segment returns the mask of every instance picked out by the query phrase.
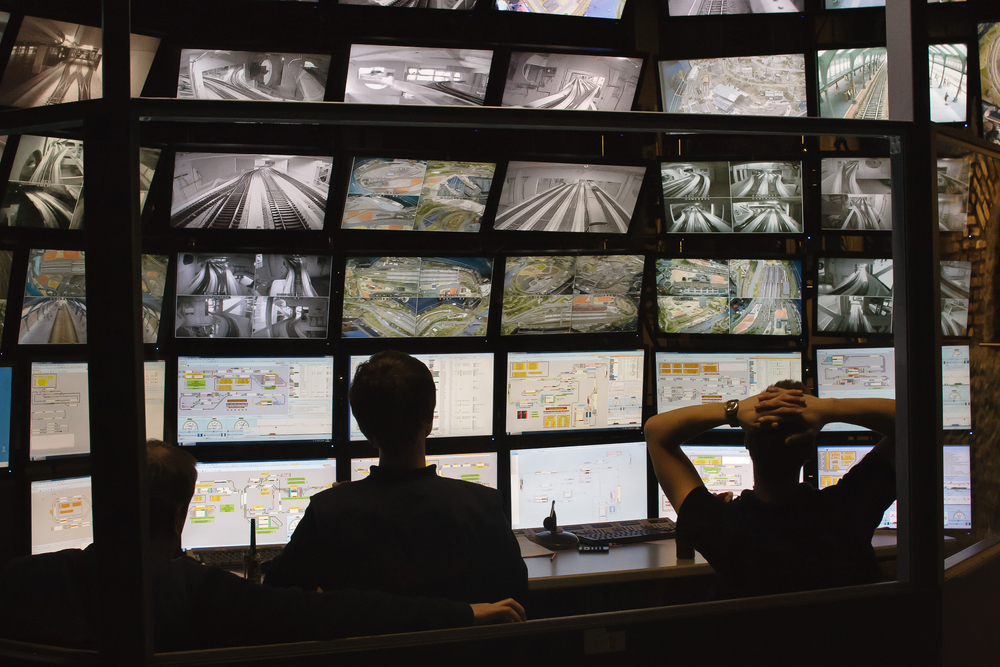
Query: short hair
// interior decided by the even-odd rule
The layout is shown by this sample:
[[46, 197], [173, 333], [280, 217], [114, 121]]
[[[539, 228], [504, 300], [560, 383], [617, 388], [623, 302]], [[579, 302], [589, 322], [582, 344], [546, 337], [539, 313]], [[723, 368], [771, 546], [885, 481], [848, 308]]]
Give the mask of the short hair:
[[[813, 445], [812, 441], [801, 442], [794, 448], [789, 448], [784, 441], [790, 436], [801, 432], [801, 423], [785, 422], [776, 428], [765, 430], [756, 428], [746, 431], [744, 442], [756, 464], [764, 458], [772, 461], [784, 459], [785, 463], [801, 465], [807, 457]], [[805, 384], [800, 381], [792, 379], [785, 379], [774, 383], [773, 387], [781, 389], [807, 391]]]
[[357, 368], [349, 390], [350, 407], [362, 433], [381, 448], [393, 448], [411, 443], [424, 425], [432, 423], [436, 399], [436, 389], [432, 372], [425, 364], [411, 356], [395, 350], [385, 350], [376, 354]]
[[149, 510], [149, 525], [151, 533], [161, 533], [170, 529], [179, 510], [187, 508], [193, 495], [197, 479], [196, 462], [194, 457], [177, 446], [169, 445], [160, 440], [150, 439], [146, 443], [148, 478]]

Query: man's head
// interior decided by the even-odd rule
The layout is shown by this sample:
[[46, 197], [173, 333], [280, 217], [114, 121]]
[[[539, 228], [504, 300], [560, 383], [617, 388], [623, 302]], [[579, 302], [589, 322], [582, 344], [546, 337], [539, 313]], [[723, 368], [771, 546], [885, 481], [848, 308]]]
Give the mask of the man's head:
[[351, 384], [349, 394], [351, 409], [362, 433], [383, 452], [411, 444], [419, 437], [426, 437], [431, 430], [436, 399], [436, 390], [432, 373], [422, 362], [406, 354], [391, 349], [376, 354], [358, 367]]
[[[745, 432], [745, 444], [751, 456], [756, 470], [762, 467], [773, 469], [797, 469], [814, 453], [814, 438], [797, 439], [793, 444], [786, 444], [787, 438], [803, 432], [806, 428], [805, 423], [797, 419], [785, 419], [774, 428], [763, 429], [756, 427]], [[778, 381], [773, 386], [780, 389], [799, 390], [805, 392], [806, 388], [802, 382], [790, 379]]]
[[162, 441], [150, 439], [146, 442], [147, 454], [149, 504], [149, 527], [151, 535], [165, 537], [179, 536], [183, 528], [184, 519], [195, 488], [197, 477], [195, 458], [177, 446], [168, 445]]

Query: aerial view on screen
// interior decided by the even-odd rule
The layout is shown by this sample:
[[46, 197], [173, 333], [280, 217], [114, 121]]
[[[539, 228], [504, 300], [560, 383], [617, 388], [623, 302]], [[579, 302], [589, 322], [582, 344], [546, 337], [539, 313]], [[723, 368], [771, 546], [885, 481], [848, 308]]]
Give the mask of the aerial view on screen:
[[891, 230], [891, 171], [889, 158], [824, 158], [822, 162], [821, 181], [821, 229], [848, 230]]
[[981, 92], [981, 96], [984, 118], [983, 134], [986, 140], [996, 143], [1000, 143], [1000, 22], [978, 23]]
[[624, 233], [628, 231], [646, 168], [633, 166], [524, 162], [510, 161], [505, 176], [494, 226], [495, 230], [522, 231], [544, 231], [610, 233]]
[[29, 16], [25, 16], [16, 38], [0, 87], [0, 106], [33, 107], [100, 98], [102, 94], [102, 36], [100, 28]]
[[893, 284], [892, 259], [819, 258], [818, 266], [817, 330], [824, 332], [892, 333], [893, 300], [892, 295]]
[[888, 120], [888, 97], [886, 51], [884, 47], [865, 48], [819, 51], [817, 57], [820, 109], [820, 116], [826, 118], [842, 118], [872, 120]]
[[488, 50], [453, 49], [353, 44], [351, 50], [344, 101], [350, 103], [440, 105], [483, 105], [488, 82], [493, 52]]
[[177, 92], [177, 99], [187, 99], [290, 101], [323, 101], [331, 59], [330, 55], [182, 49], [181, 53]]
[[6, 309], [8, 298], [8, 293], [11, 275], [11, 267], [13, 255], [12, 251], [0, 251], [0, 340], [2, 340], [3, 326], [6, 315]]
[[972, 160], [968, 156], [959, 158], [937, 158], [938, 215], [940, 231], [963, 232], [967, 224], [969, 191]]
[[353, 257], [347, 259], [345, 275], [345, 294], [342, 327], [343, 337], [427, 337], [486, 336], [488, 313], [492, 276], [492, 260], [481, 258], [397, 257]]
[[84, 251], [30, 249], [28, 257], [28, 265], [18, 343], [23, 344], [70, 344], [87, 342], [87, 326], [85, 264]]
[[176, 337], [299, 338], [326, 338], [329, 318], [329, 301], [332, 259], [324, 256], [241, 254], [237, 253], [179, 253], [177, 263], [175, 333]]
[[641, 255], [613, 255], [609, 256], [553, 256], [509, 257], [506, 264], [504, 282], [504, 298], [501, 334], [594, 333], [636, 330], [644, 261]]
[[749, 233], [802, 233], [802, 191], [800, 162], [681, 162], [661, 164], [661, 181], [668, 233], [709, 233], [726, 232]]
[[657, 259], [656, 264], [656, 283], [660, 330], [666, 333], [742, 334], [761, 335], [800, 335], [802, 327], [801, 296], [801, 263], [795, 260]]
[[82, 202], [84, 165], [83, 142], [79, 140], [29, 135], [21, 135], [0, 212], [0, 226], [45, 228], [54, 229], [82, 229], [84, 220]]
[[663, 110], [668, 113], [786, 116], [805, 116], [807, 111], [804, 56], [800, 54], [786, 54], [729, 58], [663, 61], [659, 63]]
[[525, 52], [513, 52], [511, 56], [501, 106], [539, 108], [631, 111], [643, 62], [642, 58]]
[[346, 229], [361, 229], [472, 232], [479, 231], [481, 218], [489, 196], [496, 164], [489, 163], [381, 158], [355, 158], [349, 185], [342, 225]]
[[929, 63], [931, 121], [944, 123], [965, 122], [967, 118], [966, 110], [967, 72], [967, 46], [963, 44], [933, 44], [928, 47]]
[[170, 227], [182, 228], [290, 230], [321, 230], [324, 220], [329, 186], [332, 157], [322, 157], [266, 154], [196, 153], [178, 152], [175, 157]]
[[805, 0], [669, 0], [668, 8], [670, 16], [685, 16], [775, 13], [804, 12]]
[[440, 9], [457, 10], [470, 10], [474, 8], [477, 0], [340, 0], [338, 4], [355, 5], [360, 5], [378, 7], [397, 7]]
[[967, 336], [968, 315], [972, 267], [971, 262], [953, 261], [941, 261], [940, 266], [941, 278], [940, 282], [942, 334], [946, 336]]

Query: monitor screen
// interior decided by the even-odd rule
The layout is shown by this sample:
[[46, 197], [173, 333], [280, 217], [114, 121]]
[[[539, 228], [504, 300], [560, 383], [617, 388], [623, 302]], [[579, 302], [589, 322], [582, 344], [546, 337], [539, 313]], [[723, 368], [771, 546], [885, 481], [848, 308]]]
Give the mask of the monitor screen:
[[820, 117], [872, 120], [888, 120], [888, 94], [886, 56], [886, 47], [871, 47], [862, 49], [822, 50], [817, 53]]
[[0, 209], [0, 226], [54, 229], [83, 229], [84, 144], [82, 140], [30, 135], [21, 135]]
[[968, 316], [972, 268], [971, 262], [951, 261], [941, 261], [940, 267], [941, 316], [942, 336], [968, 336]]
[[346, 260], [344, 302], [341, 331], [343, 337], [454, 337], [485, 336], [487, 331], [493, 264], [493, 260], [485, 258], [393, 257], [351, 257]]
[[886, 0], [825, 0], [825, 9], [848, 9], [872, 7], [884, 7], [886, 4]]
[[77, 456], [90, 454], [89, 390], [88, 377], [88, 367], [86, 362], [32, 362], [30, 384], [30, 415], [29, 456], [32, 461], [62, 456]]
[[611, 429], [640, 429], [642, 425], [644, 350], [549, 352], [509, 352], [507, 362], [506, 431], [508, 435]]
[[968, 47], [964, 44], [933, 44], [928, 47], [930, 110], [931, 122], [952, 123], [964, 123], [967, 119], [967, 65]]
[[248, 338], [327, 338], [332, 266], [332, 258], [328, 256], [243, 254], [239, 253], [203, 253], [185, 252], [178, 255], [177, 266], [175, 332], [177, 338], [225, 337]]
[[513, 529], [539, 527], [549, 514], [554, 500], [559, 527], [573, 524], [636, 520], [648, 517], [647, 500], [646, 446], [644, 442], [634, 442], [515, 450], [510, 451], [511, 491], [511, 517]]
[[585, 164], [526, 162], [510, 161], [502, 188], [494, 226], [495, 230], [518, 231], [583, 232], [609, 234], [623, 234], [628, 231], [646, 169], [646, 167]]
[[93, 542], [91, 486], [91, 476], [30, 482], [31, 526], [31, 551], [32, 555], [72, 548], [85, 548]]
[[[889, 347], [881, 348], [832, 348], [818, 349], [816, 366], [817, 378], [816, 390], [818, 398], [880, 398], [895, 399], [895, 391], [894, 349]], [[838, 422], [825, 425], [823, 431], [868, 430], [858, 426]]]
[[609, 255], [605, 256], [543, 256], [507, 257], [505, 272], [501, 331], [502, 335], [523, 334], [636, 332], [645, 257], [639, 255]]
[[[801, 352], [717, 353], [695, 352], [655, 352], [657, 413], [697, 405], [723, 403], [732, 399], [741, 400], [758, 394], [777, 382], [786, 379], [802, 381]], [[735, 428], [726, 425], [718, 427], [725, 429]]]
[[12, 367], [0, 367], [0, 468], [9, 468], [11, 419], [10, 420]]
[[625, 5], [626, 0], [571, 0], [555, 2], [547, 2], [539, 0], [496, 0], [497, 10], [574, 16], [610, 19], [620, 19]]
[[8, 299], [9, 288], [12, 266], [13, 255], [12, 251], [0, 251], [0, 339], [2, 339], [2, 335]]
[[488, 84], [493, 52], [489, 50], [456, 49], [379, 45], [352, 44], [344, 100], [348, 103], [437, 105], [483, 105]]
[[158, 338], [162, 304], [169, 265], [169, 257], [165, 255], [142, 254], [141, 259], [141, 276], [143, 343], [156, 343]]
[[[742, 445], [689, 445], [681, 445], [682, 452], [690, 459], [707, 489], [713, 494], [731, 492], [738, 497], [743, 490], [752, 489], [754, 485], [753, 463], [748, 450]], [[671, 504], [658, 484], [658, 516], [677, 520], [677, 511]]]
[[354, 158], [342, 223], [343, 229], [368, 229], [373, 230], [477, 232], [489, 196], [496, 165], [491, 163], [423, 160], [396, 158]]
[[327, 442], [332, 440], [334, 370], [332, 357], [217, 358], [179, 357], [178, 362], [177, 403], [177, 436], [179, 445], [305, 442]]
[[161, 151], [160, 149], [146, 148], [141, 147], [139, 155], [139, 190], [140, 212], [144, 211], [144, 207], [155, 171], [158, 163]]
[[818, 261], [817, 330], [821, 332], [892, 333], [893, 303], [893, 276], [891, 259], [836, 258], [820, 257]]
[[[493, 353], [442, 353], [438, 354], [417, 354], [411, 355], [426, 365], [432, 372], [436, 389], [436, 404], [433, 419], [433, 427], [429, 437], [492, 436], [493, 424], [493, 408], [494, 364]], [[350, 440], [354, 441], [366, 439], [352, 413], [350, 417]], [[350, 376], [352, 380], [359, 365], [369, 359], [371, 355], [350, 356]]]
[[801, 233], [803, 229], [801, 162], [686, 162], [661, 164], [661, 181], [668, 233]]
[[324, 98], [329, 71], [331, 56], [316, 54], [251, 52], [220, 50], [182, 49], [181, 53], [177, 91], [177, 99], [288, 101], [322, 102]]
[[938, 216], [939, 230], [947, 232], [964, 232], [967, 222], [972, 160], [969, 156], [961, 158], [937, 158]]
[[145, 361], [144, 366], [144, 395], [146, 439], [163, 440], [163, 433], [165, 402], [165, 383], [166, 369], [164, 361]]
[[656, 259], [656, 280], [659, 329], [665, 333], [733, 334], [797, 336], [802, 333], [801, 263], [797, 260], [757, 259], [678, 259]]
[[889, 158], [823, 158], [821, 170], [821, 228], [831, 230], [858, 231], [872, 231], [891, 230], [891, 162]]
[[170, 226], [174, 228], [198, 228], [222, 230], [323, 230], [333, 157], [322, 156], [286, 155], [257, 153], [201, 153], [179, 152], [175, 154]]
[[31, 249], [28, 255], [28, 265], [18, 342], [22, 344], [74, 344], [87, 342], [87, 325], [85, 265], [85, 255], [83, 251]]
[[669, 0], [668, 6], [669, 16], [699, 16], [716, 15], [774, 13], [800, 13], [805, 11], [805, 0], [777, 0], [749, 2], [733, 2], [714, 0]]
[[807, 100], [805, 82], [805, 59], [803, 53], [746, 57], [688, 60], [660, 61], [660, 80], [663, 110], [668, 113], [682, 113], [724, 115], [748, 115], [804, 117], [807, 113]]
[[460, 10], [472, 10], [475, 6], [477, 0], [410, 0], [402, 2], [387, 0], [339, 0], [338, 4], [345, 5], [358, 5], [378, 7], [397, 7]]
[[182, 534], [182, 549], [192, 549], [249, 546], [250, 520], [256, 519], [256, 544], [261, 545], [283, 545], [287, 543], [305, 512], [313, 495], [331, 487], [336, 483], [336, 461], [332, 459], [279, 461], [197, 463], [197, 480]]
[[[968, 445], [943, 445], [943, 483], [944, 529], [971, 529], [971, 482], [970, 449]], [[818, 446], [817, 484], [820, 489], [836, 484], [848, 470], [863, 459], [874, 448], [870, 446], [849, 445]], [[893, 502], [884, 514], [879, 528], [897, 528], [897, 503]]]
[[971, 395], [970, 350], [968, 345], [946, 345], [942, 347], [943, 421], [943, 429], [948, 430], [971, 430]]
[[[439, 455], [426, 455], [427, 466], [436, 465], [436, 471], [439, 476], [480, 484], [494, 489], [498, 489], [497, 452]], [[357, 481], [366, 478], [372, 465], [378, 465], [379, 458], [351, 459], [351, 481]]]
[[[994, 143], [1000, 143], [1000, 87], [1000, 68], [984, 67], [980, 69], [981, 100], [984, 120], [983, 127], [984, 138]], [[1000, 22], [986, 22], [978, 24], [978, 45], [980, 54], [988, 54], [995, 53], [1000, 46]]]
[[501, 106], [512, 107], [597, 110], [602, 111], [631, 111], [643, 63], [642, 58], [535, 52], [512, 52]]

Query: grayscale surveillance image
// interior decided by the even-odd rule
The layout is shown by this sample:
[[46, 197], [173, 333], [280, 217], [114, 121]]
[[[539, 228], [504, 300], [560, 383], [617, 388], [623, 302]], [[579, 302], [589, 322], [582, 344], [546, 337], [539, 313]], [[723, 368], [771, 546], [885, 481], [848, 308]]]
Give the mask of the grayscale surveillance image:
[[175, 157], [170, 227], [179, 228], [290, 230], [321, 230], [324, 222], [333, 157], [260, 154], [198, 153], [178, 152]]
[[607, 165], [524, 162], [511, 161], [508, 166], [501, 191], [494, 229], [513, 231], [548, 231], [617, 234], [627, 232], [645, 173], [645, 167]]
[[191, 99], [289, 101], [323, 101], [331, 59], [330, 55], [182, 49], [177, 90], [177, 99]]
[[885, 259], [831, 258], [820, 258], [818, 268], [817, 331], [827, 332], [892, 333], [892, 293], [893, 285], [892, 260]]
[[969, 190], [971, 175], [971, 160], [968, 156], [959, 158], [937, 158], [938, 215], [940, 231], [963, 232], [967, 223]]
[[968, 77], [967, 69], [968, 49], [965, 44], [931, 44], [928, 48], [929, 65], [931, 121], [945, 123], [964, 123], [967, 119], [967, 99]]
[[826, 158], [822, 160], [821, 177], [821, 225], [823, 229], [860, 231], [891, 230], [891, 174], [889, 158]]
[[356, 5], [378, 7], [390, 7], [439, 9], [452, 10], [470, 10], [474, 9], [477, 0], [339, 0], [339, 4], [344, 5]]
[[888, 120], [888, 90], [885, 46], [864, 48], [818, 51], [817, 58], [820, 110], [820, 116], [824, 118], [846, 118], [868, 120]]
[[33, 107], [100, 98], [102, 94], [102, 37], [100, 28], [41, 18], [25, 16], [18, 32], [9, 61], [0, 84], [0, 106]]
[[156, 343], [159, 331], [159, 325], [161, 314], [169, 263], [169, 256], [163, 255], [142, 254], [141, 259], [141, 273], [140, 280], [142, 292], [142, 319], [144, 343]]
[[87, 342], [87, 325], [85, 255], [84, 251], [32, 249], [28, 253], [28, 265], [18, 342], [22, 344], [74, 344]]
[[680, 16], [750, 14], [777, 13], [798, 13], [804, 11], [805, 0], [669, 0], [668, 8], [670, 16]]
[[158, 149], [141, 147], [139, 150], [139, 169], [140, 173], [139, 182], [140, 212], [144, 209], [152, 179], [155, 174], [156, 167], [162, 150]]
[[484, 105], [493, 52], [488, 50], [452, 49], [353, 44], [351, 50], [344, 102], [353, 103], [433, 105]]
[[968, 333], [967, 328], [972, 268], [971, 262], [953, 261], [941, 261], [940, 266], [941, 316], [942, 320], [942, 335], [949, 336], [964, 336]]
[[45, 228], [54, 229], [82, 229], [84, 224], [82, 198], [84, 173], [83, 142], [78, 140], [22, 134], [0, 211], [0, 226]]
[[643, 63], [642, 58], [526, 52], [513, 52], [511, 56], [501, 106], [513, 107], [598, 110], [603, 111], [631, 111]]
[[802, 54], [777, 55], [691, 60], [663, 61], [659, 63], [663, 110], [668, 113], [720, 114], [726, 115], [805, 116], [807, 112], [805, 81], [805, 60]]

